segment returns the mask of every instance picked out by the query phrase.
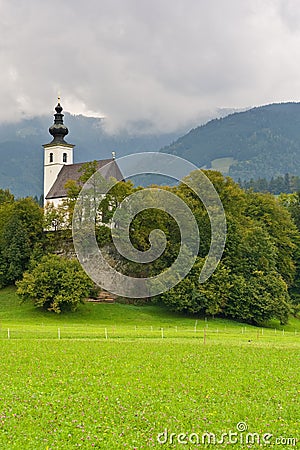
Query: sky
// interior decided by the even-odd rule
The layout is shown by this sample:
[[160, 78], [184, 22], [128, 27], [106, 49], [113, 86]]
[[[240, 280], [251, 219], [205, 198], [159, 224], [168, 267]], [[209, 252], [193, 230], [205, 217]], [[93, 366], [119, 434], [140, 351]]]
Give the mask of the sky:
[[59, 93], [64, 109], [72, 113], [104, 117], [108, 133], [124, 128], [136, 133], [140, 130], [173, 131], [190, 123], [197, 124], [225, 109], [241, 109], [275, 102], [300, 101], [300, 0], [53, 0], [49, 2], [38, 0], [0, 0], [0, 121], [16, 121], [20, 118], [52, 113]]

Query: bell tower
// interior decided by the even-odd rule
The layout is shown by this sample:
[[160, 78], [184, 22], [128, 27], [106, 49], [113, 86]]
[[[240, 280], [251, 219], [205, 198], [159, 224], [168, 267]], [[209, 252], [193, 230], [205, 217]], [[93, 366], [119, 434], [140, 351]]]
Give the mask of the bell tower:
[[64, 114], [62, 114], [63, 109], [60, 103], [60, 98], [58, 98], [58, 103], [55, 109], [56, 113], [54, 115], [54, 124], [49, 129], [49, 133], [54, 137], [50, 143], [43, 145], [44, 151], [44, 206], [46, 202], [46, 197], [63, 166], [67, 164], [73, 164], [73, 150], [75, 146], [66, 142], [64, 139], [68, 132], [68, 128], [64, 125], [63, 120]]

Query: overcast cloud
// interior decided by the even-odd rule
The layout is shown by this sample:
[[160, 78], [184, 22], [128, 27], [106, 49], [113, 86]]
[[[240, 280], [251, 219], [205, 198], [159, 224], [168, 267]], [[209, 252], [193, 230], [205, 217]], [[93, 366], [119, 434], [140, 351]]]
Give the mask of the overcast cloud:
[[0, 0], [0, 83], [1, 97], [0, 120], [9, 120], [36, 114], [51, 114], [59, 91], [64, 108], [72, 113], [106, 116], [109, 130], [114, 130], [122, 126], [134, 127], [136, 121], [145, 120], [161, 130], [170, 131], [189, 122], [194, 122], [220, 108], [240, 108], [274, 102], [300, 101], [300, 2], [296, 0], [58, 0], [47, 2], [39, 0]]

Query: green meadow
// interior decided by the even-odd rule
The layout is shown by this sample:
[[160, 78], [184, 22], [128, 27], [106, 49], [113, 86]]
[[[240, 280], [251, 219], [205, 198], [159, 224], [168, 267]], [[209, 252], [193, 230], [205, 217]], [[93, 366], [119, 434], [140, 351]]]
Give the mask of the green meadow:
[[293, 319], [283, 328], [276, 321], [261, 328], [219, 319], [197, 318], [171, 313], [161, 306], [139, 306], [120, 304], [85, 304], [75, 314], [59, 315], [37, 310], [30, 304], [20, 304], [13, 288], [0, 291], [0, 344], [1, 348], [0, 371], [0, 449], [37, 450], [84, 449], [209, 448], [263, 448], [299, 448], [300, 388], [299, 364], [300, 342], [300, 320]]

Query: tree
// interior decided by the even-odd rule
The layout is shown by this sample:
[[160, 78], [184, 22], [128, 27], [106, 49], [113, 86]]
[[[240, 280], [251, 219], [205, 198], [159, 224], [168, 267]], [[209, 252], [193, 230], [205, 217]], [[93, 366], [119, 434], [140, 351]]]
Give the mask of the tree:
[[[197, 262], [185, 279], [161, 296], [162, 300], [173, 309], [195, 313], [224, 316], [254, 324], [261, 324], [272, 318], [276, 318], [286, 324], [290, 310], [288, 286], [292, 285], [295, 272], [295, 252], [299, 235], [289, 214], [271, 194], [259, 194], [244, 191], [229, 178], [224, 178], [219, 172], [205, 172], [217, 190], [225, 210], [227, 222], [227, 241], [221, 262], [209, 280], [202, 284], [198, 282], [201, 266], [201, 258], [206, 256], [210, 243], [210, 230], [205, 209], [191, 190], [185, 185], [174, 188], [189, 206], [197, 220], [202, 241]], [[196, 184], [202, 182], [196, 171], [188, 176]]]
[[13, 284], [17, 280], [21, 278], [24, 271], [27, 267], [30, 257], [30, 243], [26, 229], [23, 228], [20, 219], [12, 214], [2, 232], [2, 248], [0, 262], [0, 275], [1, 285]]
[[298, 230], [300, 231], [300, 191], [290, 194], [282, 194], [279, 196], [279, 200], [280, 204], [284, 206], [289, 212], [291, 215]]
[[290, 213], [279, 203], [275, 197], [270, 194], [252, 193], [248, 193], [247, 198], [247, 205], [245, 213], [257, 222], [266, 230], [276, 248], [276, 269], [282, 276], [289, 286], [293, 283], [295, 272], [294, 253], [296, 250], [299, 237], [299, 233], [291, 218]]
[[54, 255], [43, 256], [40, 262], [35, 265], [31, 271], [25, 272], [22, 280], [17, 282], [17, 293], [23, 301], [33, 301], [34, 305], [56, 313], [60, 313], [64, 311], [75, 311], [78, 307], [89, 294], [94, 286], [92, 282], [82, 269], [78, 261], [74, 259], [70, 260]]
[[219, 265], [209, 280], [202, 284], [199, 283], [199, 275], [204, 263], [204, 258], [198, 258], [193, 268], [188, 276], [170, 290], [161, 295], [162, 301], [173, 309], [173, 310], [212, 316], [222, 314], [228, 298], [231, 289], [230, 270], [222, 264]]
[[[96, 173], [97, 169], [97, 161], [95, 161], [84, 163], [79, 170], [82, 173], [77, 181], [73, 180], [68, 180], [65, 187], [67, 194], [67, 198], [63, 200], [62, 206], [57, 208], [64, 212], [65, 217], [64, 224], [65, 227], [70, 228], [72, 224], [73, 217], [75, 205], [79, 196], [81, 190], [84, 184]], [[97, 187], [94, 180], [91, 187], [89, 190], [89, 196], [93, 203], [93, 206], [95, 206], [97, 199]]]
[[[292, 311], [293, 315], [297, 317], [300, 313], [300, 238], [297, 239], [296, 245], [296, 249], [294, 253], [294, 258], [296, 271], [293, 283], [291, 285], [289, 290], [292, 301]], [[300, 193], [299, 191], [292, 194], [281, 194], [279, 197], [279, 201], [288, 211], [291, 215], [294, 222], [299, 232], [300, 232]]]
[[279, 320], [281, 324], [286, 324], [288, 320], [288, 316], [290, 309], [288, 292], [286, 284], [280, 276], [276, 272], [268, 273], [267, 274], [261, 271], [256, 271], [250, 277], [246, 278], [242, 275], [234, 274], [230, 277], [231, 283], [230, 295], [223, 311], [226, 316], [236, 320], [242, 321], [256, 325], [261, 325], [274, 318]]
[[12, 284], [17, 280], [21, 278], [23, 273], [28, 267], [31, 255], [37, 245], [43, 242], [43, 217], [42, 210], [32, 198], [26, 198], [15, 201], [6, 202], [0, 205], [0, 286]]
[[0, 205], [6, 203], [12, 203], [14, 200], [14, 196], [8, 189], [2, 190], [4, 189], [0, 189]]

